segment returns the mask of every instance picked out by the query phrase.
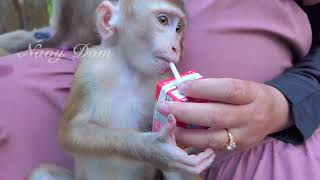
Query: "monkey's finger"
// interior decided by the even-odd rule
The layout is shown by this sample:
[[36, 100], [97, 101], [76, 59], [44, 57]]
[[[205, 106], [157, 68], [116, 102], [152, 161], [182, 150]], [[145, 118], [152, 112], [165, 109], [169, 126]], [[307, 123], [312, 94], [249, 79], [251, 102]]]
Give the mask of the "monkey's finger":
[[203, 161], [199, 164], [195, 166], [190, 166], [183, 164], [179, 164], [178, 163], [177, 168], [183, 171], [185, 171], [192, 174], [197, 174], [197, 175], [201, 174], [204, 170], [208, 169], [214, 160], [215, 156], [215, 154], [211, 154], [211, 156]]
[[255, 93], [256, 95], [254, 84], [250, 82], [236, 79], [222, 78], [218, 78], [214, 79], [213, 78], [209, 79], [204, 79], [192, 81], [187, 81], [179, 85], [179, 91], [185, 95], [190, 97], [208, 100], [228, 103], [233, 104], [247, 104], [251, 102], [255, 99]]
[[161, 130], [160, 133], [161, 138], [163, 138], [165, 140], [172, 139], [174, 135], [174, 132], [173, 134], [175, 127], [176, 129], [176, 121], [175, 117], [171, 114], [167, 117], [168, 121]]
[[207, 159], [200, 164], [196, 167], [194, 169], [194, 173], [196, 174], [200, 174], [204, 171], [210, 167], [214, 160], [216, 156], [217, 155], [213, 154], [210, 156], [211, 157]]
[[180, 159], [180, 162], [186, 165], [191, 166], [196, 166], [200, 164], [204, 161], [211, 157], [214, 153], [212, 149], [209, 148], [204, 151], [196, 155], [187, 155], [187, 157], [183, 158]]
[[198, 164], [205, 160], [213, 154], [214, 154], [214, 151], [212, 149], [208, 148], [206, 150], [197, 154], [193, 154], [188, 156], [191, 158], [198, 159]]

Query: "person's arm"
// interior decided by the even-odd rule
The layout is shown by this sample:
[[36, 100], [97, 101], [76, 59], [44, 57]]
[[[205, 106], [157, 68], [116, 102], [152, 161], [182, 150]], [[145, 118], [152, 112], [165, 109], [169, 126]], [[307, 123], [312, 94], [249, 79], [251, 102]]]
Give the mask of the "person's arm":
[[289, 69], [285, 73], [270, 81], [266, 83], [276, 88], [282, 92], [286, 97], [288, 101], [291, 114], [291, 118], [294, 124], [295, 125], [285, 130], [272, 135], [274, 137], [283, 141], [294, 144], [298, 144], [302, 143], [313, 134], [313, 133], [318, 127], [320, 123], [320, 112], [318, 108], [320, 105], [320, 51], [317, 52], [305, 57], [305, 61], [297, 63], [295, 66]]
[[294, 66], [276, 78], [266, 83], [280, 90], [286, 97], [289, 104], [291, 115], [291, 119], [295, 125], [283, 131], [273, 134], [272, 136], [282, 141], [294, 144], [301, 144], [308, 138], [309, 138], [318, 127], [320, 123], [320, 112], [317, 107], [320, 107], [320, 22], [319, 24], [320, 16], [320, 4], [313, 6], [307, 6], [303, 7], [309, 18], [312, 27], [313, 35], [313, 44], [309, 56], [296, 60]]

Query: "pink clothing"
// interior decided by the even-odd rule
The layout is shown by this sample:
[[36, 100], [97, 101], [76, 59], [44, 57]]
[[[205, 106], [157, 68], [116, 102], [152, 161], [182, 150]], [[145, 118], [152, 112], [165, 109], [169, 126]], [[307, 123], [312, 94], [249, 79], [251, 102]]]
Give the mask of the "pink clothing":
[[320, 167], [320, 156], [319, 152], [320, 146], [320, 129], [318, 129], [308, 141], [304, 145], [295, 146], [291, 144], [287, 144], [281, 141], [272, 138], [268, 138], [256, 146], [247, 150], [227, 155], [216, 159], [211, 168], [208, 180], [320, 180], [320, 175], [319, 171]]
[[71, 168], [72, 164], [72, 159], [64, 153], [58, 145], [57, 140], [57, 127], [59, 118], [68, 94], [72, 78], [76, 65], [72, 60], [72, 54], [67, 53], [66, 57], [55, 63], [49, 63], [47, 57], [37, 57], [27, 55], [21, 58], [17, 54], [5, 57], [0, 59], [0, 83], [1, 87], [0, 100], [0, 126], [9, 131], [9, 138], [8, 142], [0, 146], [0, 180], [24, 180], [26, 175], [33, 169], [43, 163], [51, 163]]
[[293, 0], [200, 0], [189, 0], [187, 4], [187, 8], [190, 19], [190, 23], [186, 37], [184, 54], [180, 64], [180, 71], [185, 71], [193, 69], [207, 77], [223, 77], [236, 78], [263, 82], [271, 79], [281, 72], [285, 69], [291, 66], [291, 62], [294, 52], [301, 56], [306, 55], [309, 50], [312, 41], [310, 25], [306, 15]]
[[[187, 6], [191, 21], [185, 44], [185, 53], [180, 66], [180, 71], [193, 69], [208, 77], [230, 77], [263, 82], [274, 77], [286, 68], [291, 66], [291, 60], [294, 52], [301, 57], [307, 53], [311, 42], [311, 31], [307, 18], [300, 8], [291, 0], [187, 0]], [[60, 114], [66, 101], [74, 71], [77, 65], [77, 60], [68, 52], [64, 58], [54, 63], [52, 59], [48, 63], [48, 57], [42, 57], [30, 56], [20, 57], [16, 54], [0, 59], [0, 84], [2, 88], [0, 95], [0, 126], [8, 130], [10, 134], [10, 138], [7, 144], [0, 146], [0, 180], [22, 180], [35, 167], [42, 163], [51, 163], [70, 168], [72, 165], [70, 157], [65, 154], [57, 144], [56, 130]], [[291, 176], [284, 173], [314, 172], [315, 167], [319, 169], [320, 163], [314, 163], [319, 157], [314, 151], [319, 148], [319, 130], [305, 145], [297, 146], [288, 145], [271, 138], [244, 152], [235, 153], [219, 157], [212, 167], [209, 179], [237, 179], [241, 180], [258, 179], [301, 179], [304, 175]], [[293, 159], [299, 155], [299, 162]]]

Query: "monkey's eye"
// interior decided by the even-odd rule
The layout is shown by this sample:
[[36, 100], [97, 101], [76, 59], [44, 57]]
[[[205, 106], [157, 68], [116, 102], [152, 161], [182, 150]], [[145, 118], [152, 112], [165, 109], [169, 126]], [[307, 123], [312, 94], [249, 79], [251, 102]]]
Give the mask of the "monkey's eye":
[[159, 15], [161, 16], [158, 16], [158, 19], [159, 23], [165, 26], [167, 26], [169, 24], [169, 20], [167, 16], [163, 15]]
[[176, 31], [179, 35], [181, 33], [182, 29], [181, 25], [179, 23], [176, 28]]

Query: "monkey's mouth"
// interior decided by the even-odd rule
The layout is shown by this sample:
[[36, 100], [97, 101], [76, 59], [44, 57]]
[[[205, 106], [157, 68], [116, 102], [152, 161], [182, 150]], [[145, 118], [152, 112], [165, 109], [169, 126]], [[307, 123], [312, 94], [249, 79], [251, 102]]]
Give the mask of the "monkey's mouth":
[[170, 57], [160, 56], [156, 56], [156, 57], [159, 61], [163, 61], [167, 63], [173, 62], [174, 64], [175, 60], [174, 59]]
[[157, 63], [158, 64], [157, 67], [159, 68], [157, 68], [161, 73], [162, 71], [162, 73], [167, 71], [169, 68], [170, 67], [169, 64], [171, 61], [166, 58], [162, 57], [156, 57]]

